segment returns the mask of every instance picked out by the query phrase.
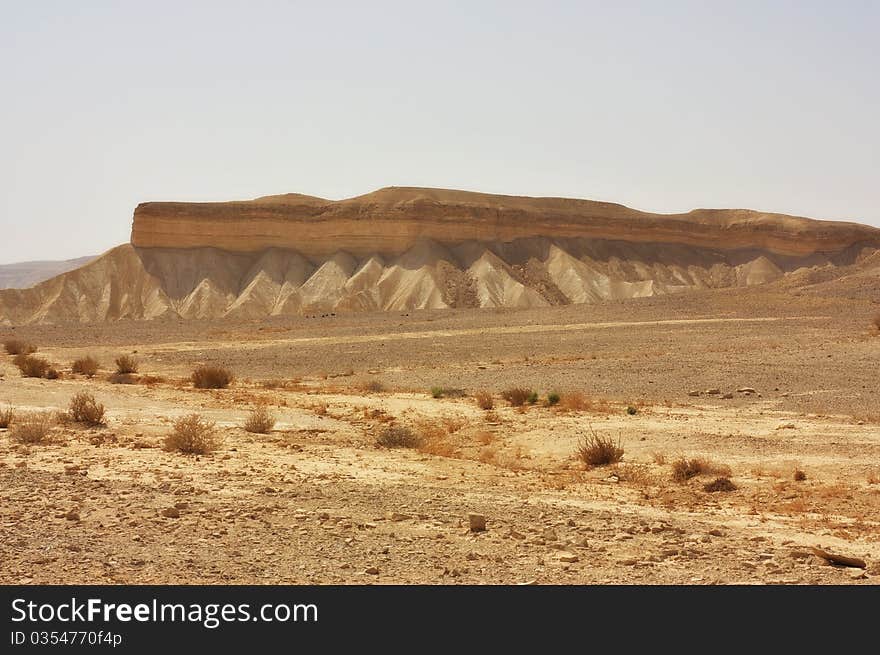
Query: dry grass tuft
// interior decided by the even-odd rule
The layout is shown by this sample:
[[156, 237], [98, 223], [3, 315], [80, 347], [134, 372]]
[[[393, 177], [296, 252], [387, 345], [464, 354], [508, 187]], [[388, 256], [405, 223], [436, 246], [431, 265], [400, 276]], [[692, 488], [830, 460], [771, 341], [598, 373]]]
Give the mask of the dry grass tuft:
[[223, 367], [212, 365], [203, 365], [194, 370], [191, 376], [192, 383], [195, 388], [204, 389], [225, 389], [231, 384], [234, 378], [232, 372]]
[[673, 474], [673, 480], [677, 482], [684, 482], [694, 477], [701, 475], [707, 475], [730, 476], [731, 470], [729, 466], [718, 464], [707, 459], [703, 458], [686, 458], [682, 457], [673, 462], [672, 466]]
[[71, 373], [83, 375], [89, 378], [95, 377], [100, 367], [100, 365], [97, 359], [91, 356], [84, 357], [74, 361], [71, 366]]
[[139, 362], [132, 356], [125, 354], [115, 358], [116, 372], [117, 374], [124, 375], [137, 373], [139, 369]]
[[0, 410], [0, 428], [4, 429], [9, 428], [13, 421], [15, 416], [15, 412], [14, 407], [10, 406], [5, 409]]
[[527, 402], [534, 392], [530, 389], [517, 387], [510, 388], [502, 392], [502, 398], [514, 407], [521, 407]]
[[655, 476], [652, 474], [648, 466], [644, 464], [621, 464], [614, 467], [613, 473], [617, 475], [620, 481], [634, 484], [640, 486], [646, 486], [658, 483]]
[[68, 411], [70, 418], [75, 422], [91, 426], [100, 426], [105, 424], [105, 408], [103, 404], [97, 403], [93, 395], [87, 392], [79, 392], [71, 398]]
[[382, 431], [377, 439], [377, 444], [383, 447], [390, 448], [417, 448], [422, 445], [422, 438], [409, 428], [404, 426], [387, 426]]
[[25, 444], [43, 444], [47, 442], [49, 434], [54, 423], [52, 412], [32, 412], [16, 418], [16, 421], [12, 424], [11, 433], [11, 438], [15, 441]]
[[581, 437], [576, 453], [579, 459], [589, 466], [594, 467], [617, 463], [621, 460], [624, 454], [624, 450], [619, 441], [615, 443], [612, 439], [599, 436], [591, 429], [589, 435], [585, 435]]
[[737, 486], [727, 477], [717, 477], [714, 481], [707, 483], [703, 486], [704, 491], [712, 493], [719, 492], [729, 492], [737, 490]]
[[570, 392], [561, 396], [557, 407], [557, 411], [564, 412], [571, 412], [590, 411], [598, 413], [609, 413], [612, 411], [608, 401], [598, 401], [589, 398], [580, 392]]
[[35, 378], [40, 378], [45, 377], [51, 368], [51, 366], [47, 360], [28, 354], [19, 354], [14, 358], [13, 362], [20, 370], [22, 377]]
[[12, 355], [28, 355], [37, 351], [36, 346], [23, 340], [15, 339], [9, 339], [3, 342], [7, 354]]
[[464, 397], [468, 394], [464, 389], [448, 387], [432, 387], [430, 392], [433, 398], [459, 398]]
[[276, 421], [274, 417], [265, 406], [261, 405], [253, 409], [245, 422], [243, 427], [247, 432], [259, 434], [268, 434], [273, 428]]
[[115, 372], [108, 377], [108, 381], [113, 384], [135, 384], [137, 380], [137, 376], [133, 374], [129, 373], [121, 373]]
[[179, 452], [187, 454], [207, 454], [219, 448], [220, 442], [215, 433], [215, 423], [205, 420], [198, 414], [191, 414], [175, 421], [173, 432], [166, 437], [164, 444], [166, 450]]
[[481, 391], [476, 392], [474, 395], [475, 400], [479, 408], [485, 410], [492, 410], [494, 407], [494, 400], [492, 394], [487, 391]]

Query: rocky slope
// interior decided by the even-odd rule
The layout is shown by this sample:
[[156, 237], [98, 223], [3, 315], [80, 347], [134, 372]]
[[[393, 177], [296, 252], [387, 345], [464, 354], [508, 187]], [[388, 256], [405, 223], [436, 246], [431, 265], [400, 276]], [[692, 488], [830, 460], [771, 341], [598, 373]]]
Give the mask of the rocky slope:
[[94, 256], [89, 256], [61, 261], [31, 261], [0, 265], [0, 289], [15, 288], [26, 288], [63, 273], [80, 267], [92, 260]]
[[131, 244], [118, 247], [85, 266], [25, 290], [0, 291], [0, 321], [9, 324], [174, 317], [193, 318], [258, 318], [275, 315], [354, 311], [432, 309], [452, 307], [534, 307], [676, 293], [697, 289], [755, 285], [819, 270], [832, 277], [870, 258], [880, 244], [880, 230], [857, 224], [821, 221], [741, 210], [699, 210], [681, 215], [650, 215], [618, 205], [578, 200], [509, 197], [430, 189], [390, 188], [349, 200], [334, 202], [293, 194], [232, 203], [145, 203], [135, 210]]

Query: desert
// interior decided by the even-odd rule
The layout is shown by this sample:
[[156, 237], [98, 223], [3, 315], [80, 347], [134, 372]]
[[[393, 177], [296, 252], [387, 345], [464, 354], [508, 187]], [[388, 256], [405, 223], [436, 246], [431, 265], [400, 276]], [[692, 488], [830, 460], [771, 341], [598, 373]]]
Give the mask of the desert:
[[395, 188], [350, 201], [331, 202], [297, 194], [219, 206], [149, 203], [135, 211], [131, 243], [31, 288], [0, 291], [0, 549], [0, 584], [394, 584], [875, 584], [880, 577], [880, 409], [876, 380], [880, 335], [880, 229], [730, 209], [671, 216], [639, 214], [620, 205]]

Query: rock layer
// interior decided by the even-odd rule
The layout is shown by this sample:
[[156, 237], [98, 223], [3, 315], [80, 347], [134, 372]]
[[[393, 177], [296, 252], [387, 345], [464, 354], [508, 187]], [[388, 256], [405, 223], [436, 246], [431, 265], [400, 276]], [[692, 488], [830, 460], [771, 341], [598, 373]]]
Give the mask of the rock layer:
[[815, 253], [835, 253], [864, 240], [878, 240], [878, 230], [858, 224], [817, 220], [745, 210], [698, 209], [685, 214], [652, 214], [609, 203], [573, 199], [516, 197], [437, 189], [392, 187], [340, 202], [295, 194], [265, 197], [253, 201], [218, 203], [176, 203], [152, 202], [139, 205], [134, 214], [131, 243], [138, 247], [190, 248], [213, 247], [235, 252], [255, 252], [274, 247], [295, 250], [307, 257], [328, 257], [341, 250], [360, 258], [371, 255], [396, 256], [407, 251], [423, 238], [451, 247], [467, 241], [506, 242], [532, 237], [601, 239], [641, 243], [670, 243], [724, 250], [752, 248], [783, 255], [803, 256]]

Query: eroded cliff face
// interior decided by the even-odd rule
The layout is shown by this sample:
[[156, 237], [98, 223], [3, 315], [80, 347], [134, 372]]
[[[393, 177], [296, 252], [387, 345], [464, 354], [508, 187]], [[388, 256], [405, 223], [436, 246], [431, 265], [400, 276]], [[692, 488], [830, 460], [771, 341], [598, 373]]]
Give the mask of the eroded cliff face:
[[528, 238], [585, 238], [639, 243], [676, 244], [724, 250], [757, 249], [780, 255], [802, 256], [818, 253], [835, 253], [862, 241], [878, 241], [880, 230], [852, 223], [824, 221], [744, 210], [695, 210], [686, 214], [664, 215], [640, 212], [620, 205], [583, 200], [515, 197], [435, 189], [392, 187], [363, 196], [336, 202], [295, 194], [268, 197], [246, 202], [212, 203], [143, 203], [135, 209], [131, 243], [142, 248], [179, 248], [212, 247], [234, 252], [254, 252], [274, 247], [295, 250], [307, 257], [325, 257], [342, 250], [358, 257], [373, 255], [398, 256], [411, 248], [421, 239], [429, 239], [447, 247], [470, 241], [501, 243]]
[[294, 194], [233, 203], [145, 203], [136, 209], [131, 243], [112, 250], [83, 267], [24, 290], [0, 291], [0, 324], [87, 322], [123, 319], [222, 318], [256, 319], [269, 316], [331, 312], [436, 309], [452, 307], [531, 307], [621, 299], [733, 287], [850, 275], [867, 261], [875, 272], [880, 230], [856, 224], [820, 221], [740, 210], [700, 210], [677, 216], [648, 215], [619, 205], [576, 200], [523, 198], [438, 190], [393, 188], [338, 203]]

